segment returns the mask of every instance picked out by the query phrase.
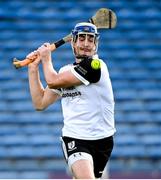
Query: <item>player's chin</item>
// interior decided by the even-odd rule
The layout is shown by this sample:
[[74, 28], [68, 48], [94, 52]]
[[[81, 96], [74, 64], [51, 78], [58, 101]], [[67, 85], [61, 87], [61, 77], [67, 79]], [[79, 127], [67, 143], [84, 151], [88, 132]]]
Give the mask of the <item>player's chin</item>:
[[92, 53], [88, 51], [89, 52], [83, 52], [79, 54], [82, 56], [92, 56], [93, 54]]

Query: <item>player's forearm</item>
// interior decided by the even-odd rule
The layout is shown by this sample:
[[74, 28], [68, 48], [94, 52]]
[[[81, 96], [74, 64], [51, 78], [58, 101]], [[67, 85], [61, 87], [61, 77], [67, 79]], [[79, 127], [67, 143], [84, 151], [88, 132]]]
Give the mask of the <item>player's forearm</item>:
[[41, 83], [39, 74], [38, 67], [35, 69], [34, 67], [34, 69], [30, 67], [28, 70], [29, 78], [29, 82], [30, 92], [32, 99], [33, 104], [35, 108], [35, 109], [40, 110], [42, 110], [43, 109], [42, 104], [44, 93], [44, 89], [42, 83]]
[[45, 79], [47, 84], [49, 85], [54, 83], [56, 79], [57, 73], [53, 67], [52, 62], [50, 61], [46, 61], [45, 63], [45, 61], [41, 64], [43, 64], [43, 68]]

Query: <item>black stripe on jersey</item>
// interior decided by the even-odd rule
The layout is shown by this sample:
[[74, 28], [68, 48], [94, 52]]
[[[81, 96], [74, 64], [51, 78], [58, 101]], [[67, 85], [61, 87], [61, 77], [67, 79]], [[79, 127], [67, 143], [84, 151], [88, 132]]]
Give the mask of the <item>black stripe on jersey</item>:
[[101, 68], [97, 69], [93, 69], [91, 66], [92, 58], [84, 58], [83, 60], [74, 67], [74, 69], [78, 74], [91, 83], [95, 83], [99, 81], [101, 76]]

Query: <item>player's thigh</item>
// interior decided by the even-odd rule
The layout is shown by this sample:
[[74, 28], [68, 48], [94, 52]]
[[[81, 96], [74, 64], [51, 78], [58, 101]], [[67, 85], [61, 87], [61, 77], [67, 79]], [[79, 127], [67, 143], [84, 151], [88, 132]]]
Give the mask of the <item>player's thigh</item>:
[[79, 179], [95, 179], [94, 173], [93, 170], [93, 166], [91, 162], [92, 161], [90, 161], [86, 159], [82, 159], [75, 161], [71, 166], [71, 167], [74, 178]]
[[92, 178], [94, 177], [93, 166], [93, 158], [91, 154], [90, 153], [89, 147], [89, 143], [86, 141], [78, 139], [76, 139], [68, 137], [62, 137], [63, 143], [62, 142], [63, 147], [63, 151], [67, 162], [70, 170], [76, 178], [84, 178], [89, 179], [87, 178]]

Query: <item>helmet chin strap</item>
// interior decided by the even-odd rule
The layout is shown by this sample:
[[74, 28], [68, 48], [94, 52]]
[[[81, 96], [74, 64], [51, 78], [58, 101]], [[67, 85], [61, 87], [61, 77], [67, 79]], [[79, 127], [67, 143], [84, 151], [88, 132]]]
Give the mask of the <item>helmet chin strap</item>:
[[75, 55], [76, 59], [83, 60], [83, 59], [91, 57], [92, 56], [82, 55], [76, 55], [76, 57]]

